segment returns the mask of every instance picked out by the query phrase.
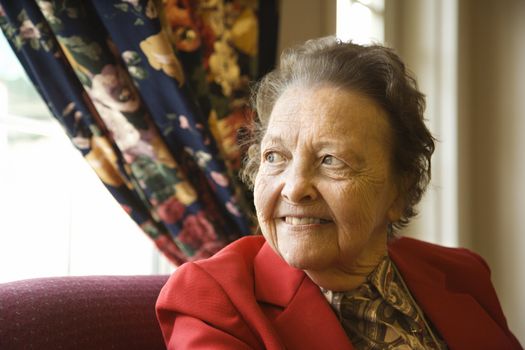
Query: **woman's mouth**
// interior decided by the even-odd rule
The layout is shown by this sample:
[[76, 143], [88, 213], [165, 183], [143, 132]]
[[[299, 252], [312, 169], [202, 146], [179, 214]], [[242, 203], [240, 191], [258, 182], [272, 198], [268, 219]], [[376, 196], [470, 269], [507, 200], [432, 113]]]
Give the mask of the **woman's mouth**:
[[286, 223], [293, 226], [298, 225], [306, 225], [323, 224], [330, 223], [331, 221], [319, 218], [313, 217], [296, 217], [286, 216], [288, 217], [283, 217], [282, 220]]

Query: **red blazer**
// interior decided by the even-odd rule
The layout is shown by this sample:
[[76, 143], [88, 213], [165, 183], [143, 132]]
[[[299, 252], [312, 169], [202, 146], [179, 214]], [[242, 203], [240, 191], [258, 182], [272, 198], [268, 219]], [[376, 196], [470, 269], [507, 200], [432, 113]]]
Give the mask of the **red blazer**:
[[[227, 247], [210, 259], [185, 264], [177, 269], [162, 290], [157, 302], [157, 314], [168, 349], [353, 349], [351, 344], [338, 319], [319, 289], [302, 271], [289, 266], [266, 244], [263, 236], [251, 236], [240, 239]], [[389, 253], [418, 304], [451, 349], [522, 349], [519, 343], [509, 330], [490, 279], [490, 269], [479, 256], [465, 249], [447, 248], [407, 238], [400, 238], [389, 244]]]

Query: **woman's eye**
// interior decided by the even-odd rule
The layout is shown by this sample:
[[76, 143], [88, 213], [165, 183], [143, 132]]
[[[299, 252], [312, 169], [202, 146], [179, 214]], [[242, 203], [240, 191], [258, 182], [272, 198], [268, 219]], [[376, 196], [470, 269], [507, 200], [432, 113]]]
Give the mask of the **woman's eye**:
[[268, 152], [265, 156], [265, 161], [269, 163], [277, 163], [283, 160], [283, 157], [277, 153], [275, 152]]
[[323, 157], [322, 162], [323, 164], [328, 165], [332, 165], [334, 163], [335, 159], [334, 157], [330, 155], [327, 155]]
[[342, 165], [343, 163], [342, 161], [330, 155], [327, 155], [322, 158], [322, 164], [332, 166]]

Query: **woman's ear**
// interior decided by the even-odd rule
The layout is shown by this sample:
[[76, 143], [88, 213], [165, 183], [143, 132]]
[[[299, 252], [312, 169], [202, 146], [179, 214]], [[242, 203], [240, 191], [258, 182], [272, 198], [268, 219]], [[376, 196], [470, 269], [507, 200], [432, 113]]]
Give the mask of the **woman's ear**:
[[410, 182], [412, 181], [409, 177], [405, 176], [399, 176], [396, 180], [395, 188], [393, 191], [393, 198], [390, 206], [387, 212], [387, 217], [389, 222], [393, 223], [399, 221], [403, 215], [407, 204], [406, 201], [407, 201], [406, 194], [408, 192], [408, 188], [410, 188]]
[[403, 196], [398, 192], [391, 205], [387, 212], [387, 217], [389, 222], [394, 223], [400, 220], [403, 214], [405, 206], [404, 203], [405, 201]]

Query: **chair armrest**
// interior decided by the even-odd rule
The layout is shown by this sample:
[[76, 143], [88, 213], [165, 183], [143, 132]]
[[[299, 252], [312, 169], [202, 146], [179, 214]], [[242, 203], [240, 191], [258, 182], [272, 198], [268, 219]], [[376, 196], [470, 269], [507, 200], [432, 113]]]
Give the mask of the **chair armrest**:
[[40, 278], [0, 284], [0, 349], [165, 349], [162, 336], [155, 314], [155, 304], [158, 294], [169, 276], [100, 276]]

